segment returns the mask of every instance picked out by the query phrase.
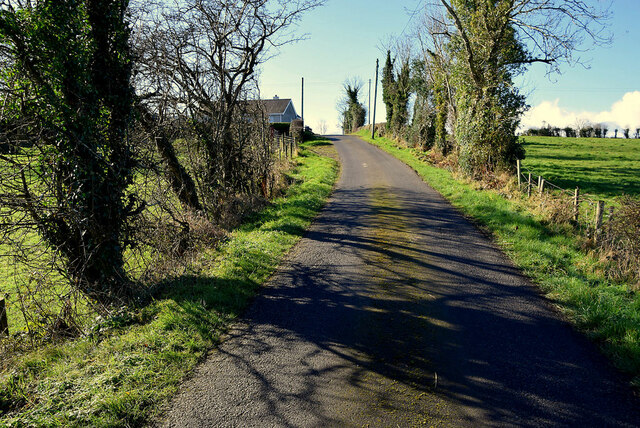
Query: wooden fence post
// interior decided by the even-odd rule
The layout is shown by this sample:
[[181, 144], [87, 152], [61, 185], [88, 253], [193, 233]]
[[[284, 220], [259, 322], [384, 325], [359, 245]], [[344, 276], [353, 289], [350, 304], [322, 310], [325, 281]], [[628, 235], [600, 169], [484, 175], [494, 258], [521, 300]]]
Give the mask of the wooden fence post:
[[530, 172], [528, 175], [528, 180], [527, 193], [528, 197], [531, 197], [532, 187], [532, 175]]
[[574, 197], [574, 221], [578, 223], [579, 217], [579, 207], [580, 201], [579, 196], [580, 194], [579, 187], [576, 187]]
[[612, 222], [614, 218], [614, 208], [615, 207], [611, 206], [609, 208], [609, 215], [607, 223], [607, 234], [610, 235], [611, 235], [612, 227]]
[[541, 186], [543, 178], [542, 180], [542, 176], [539, 176], [538, 179], [538, 183], [537, 188], [538, 186], [538, 191], [540, 191]]
[[6, 311], [5, 298], [4, 297], [0, 297], [0, 336], [8, 336], [9, 334], [8, 322], [7, 317]]
[[516, 162], [517, 169], [518, 183], [518, 187], [520, 190], [521, 184], [521, 160], [519, 159], [517, 159], [517, 164]]
[[541, 177], [540, 178], [540, 187], [539, 192], [541, 197], [544, 191], [545, 183], [545, 179]]
[[604, 201], [598, 201], [597, 204], [596, 212], [595, 233], [595, 234], [594, 238], [597, 243], [599, 233], [600, 233], [602, 225], [603, 216], [604, 208], [605, 204]]

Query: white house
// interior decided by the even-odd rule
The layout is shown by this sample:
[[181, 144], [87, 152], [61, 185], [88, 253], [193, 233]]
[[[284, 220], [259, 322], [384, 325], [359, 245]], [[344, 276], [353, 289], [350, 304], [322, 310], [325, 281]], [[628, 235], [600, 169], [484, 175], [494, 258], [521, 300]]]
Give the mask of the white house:
[[299, 118], [296, 112], [291, 99], [281, 99], [275, 95], [274, 99], [264, 100], [259, 100], [268, 115], [270, 123], [284, 122], [289, 123]]

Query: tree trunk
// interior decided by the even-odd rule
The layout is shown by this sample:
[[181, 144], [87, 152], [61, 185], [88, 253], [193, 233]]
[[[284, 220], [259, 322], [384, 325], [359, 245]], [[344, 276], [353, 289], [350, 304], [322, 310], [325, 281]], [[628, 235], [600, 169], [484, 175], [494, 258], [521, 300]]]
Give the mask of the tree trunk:
[[192, 178], [180, 162], [175, 152], [173, 145], [164, 131], [158, 130], [154, 123], [152, 115], [148, 112], [144, 106], [138, 104], [137, 108], [142, 125], [147, 133], [151, 135], [158, 134], [155, 139], [156, 147], [160, 156], [167, 166], [167, 177], [180, 202], [184, 207], [193, 211], [203, 211], [203, 208], [199, 200], [195, 183]]

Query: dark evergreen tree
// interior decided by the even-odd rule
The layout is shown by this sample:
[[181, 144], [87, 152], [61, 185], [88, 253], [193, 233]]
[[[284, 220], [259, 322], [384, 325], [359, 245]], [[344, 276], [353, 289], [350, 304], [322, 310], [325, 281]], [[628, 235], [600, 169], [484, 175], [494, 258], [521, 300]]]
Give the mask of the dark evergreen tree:
[[392, 93], [391, 99], [392, 105], [391, 128], [394, 134], [398, 135], [408, 122], [408, 104], [411, 93], [411, 66], [408, 58], [403, 60], [400, 69], [395, 77], [395, 89]]
[[382, 88], [383, 102], [385, 103], [386, 111], [386, 124], [387, 130], [391, 128], [393, 120], [394, 102], [396, 89], [396, 85], [394, 69], [394, 61], [391, 57], [391, 53], [389, 49], [387, 52], [387, 57], [382, 72]]

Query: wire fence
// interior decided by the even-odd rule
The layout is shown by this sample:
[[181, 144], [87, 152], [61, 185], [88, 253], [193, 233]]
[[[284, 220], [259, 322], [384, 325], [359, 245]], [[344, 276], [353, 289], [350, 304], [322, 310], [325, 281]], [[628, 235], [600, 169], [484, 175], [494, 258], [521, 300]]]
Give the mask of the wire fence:
[[584, 228], [588, 234], [593, 233], [594, 238], [597, 240], [602, 231], [606, 221], [612, 221], [614, 214], [614, 207], [610, 205], [606, 211], [605, 201], [601, 200], [597, 195], [593, 195], [581, 192], [579, 187], [572, 189], [566, 189], [559, 186], [546, 179], [542, 175], [537, 175], [527, 168], [523, 167], [519, 159], [516, 166], [517, 168], [518, 188], [526, 192], [528, 197], [532, 197], [536, 193], [540, 197], [543, 204], [549, 195], [567, 204], [571, 212], [566, 214], [571, 217], [572, 222], [576, 225]]
[[298, 152], [298, 143], [294, 137], [283, 135], [274, 136], [274, 141], [277, 146], [274, 151], [277, 151], [279, 159], [287, 158], [291, 159], [297, 156]]

